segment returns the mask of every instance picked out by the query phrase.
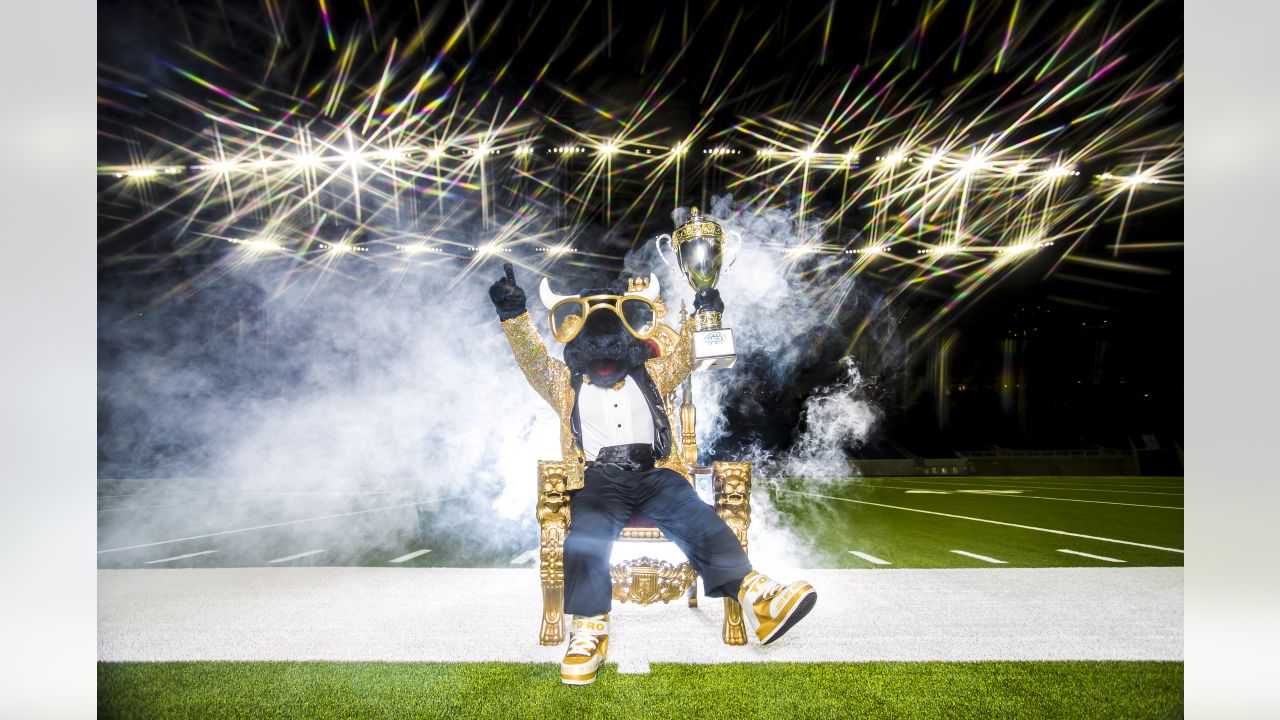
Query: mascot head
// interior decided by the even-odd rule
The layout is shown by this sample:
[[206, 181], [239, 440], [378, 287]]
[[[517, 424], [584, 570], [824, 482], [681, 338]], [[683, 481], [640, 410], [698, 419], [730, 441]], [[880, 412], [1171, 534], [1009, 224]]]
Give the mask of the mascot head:
[[656, 275], [629, 280], [626, 292], [613, 288], [595, 288], [582, 291], [576, 296], [561, 296], [552, 291], [546, 278], [541, 281], [539, 290], [542, 301], [547, 308], [554, 338], [565, 344], [564, 359], [570, 371], [599, 386], [610, 386], [618, 382], [656, 353], [656, 343], [650, 340], [663, 313]]

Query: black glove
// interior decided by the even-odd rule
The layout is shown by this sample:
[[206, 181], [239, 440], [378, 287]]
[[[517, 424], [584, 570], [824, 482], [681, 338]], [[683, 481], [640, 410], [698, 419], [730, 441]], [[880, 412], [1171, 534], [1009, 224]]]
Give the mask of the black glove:
[[705, 310], [719, 313], [723, 313], [724, 309], [724, 304], [717, 289], [712, 288], [700, 291], [695, 294], [694, 303], [695, 313]]
[[506, 320], [517, 317], [526, 311], [526, 296], [524, 292], [516, 283], [513, 268], [510, 263], [504, 263], [505, 277], [501, 278], [490, 287], [489, 293], [500, 320]]

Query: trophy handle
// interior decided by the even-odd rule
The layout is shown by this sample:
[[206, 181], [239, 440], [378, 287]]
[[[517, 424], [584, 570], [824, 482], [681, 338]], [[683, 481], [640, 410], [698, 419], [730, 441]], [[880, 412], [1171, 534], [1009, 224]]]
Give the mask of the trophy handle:
[[[674, 265], [663, 250], [663, 239], [667, 239], [667, 244], [670, 245], [672, 240], [671, 235], [663, 233], [656, 238], [656, 243], [658, 254], [665, 264], [678, 274], [684, 274], [678, 263]], [[672, 252], [676, 255], [678, 261], [678, 256], [673, 248]]]
[[739, 255], [741, 251], [743, 243], [742, 237], [738, 232], [730, 230], [725, 231], [726, 236], [731, 236], [736, 238], [736, 243], [730, 256], [721, 272], [726, 272], [731, 268]]

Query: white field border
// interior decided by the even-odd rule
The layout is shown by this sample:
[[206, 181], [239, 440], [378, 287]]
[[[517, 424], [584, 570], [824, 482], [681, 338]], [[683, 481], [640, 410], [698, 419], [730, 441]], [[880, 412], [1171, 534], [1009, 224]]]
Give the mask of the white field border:
[[[1183, 660], [1183, 567], [990, 568], [953, 569], [809, 570], [784, 580], [808, 580], [819, 593], [811, 613], [779, 642], [768, 645], [727, 646], [721, 641], [723, 602], [705, 597], [696, 609], [681, 601], [647, 606], [613, 603], [609, 661], [631, 669], [652, 663], [1066, 660]], [[542, 600], [537, 568], [280, 567], [98, 570], [98, 658], [103, 661], [248, 661], [559, 662], [565, 646], [538, 645]]]

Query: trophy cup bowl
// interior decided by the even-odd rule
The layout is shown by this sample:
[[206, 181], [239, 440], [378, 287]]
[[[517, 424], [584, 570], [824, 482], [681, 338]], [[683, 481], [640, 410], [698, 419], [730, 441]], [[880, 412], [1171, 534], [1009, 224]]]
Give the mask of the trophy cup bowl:
[[[701, 215], [695, 206], [689, 219], [671, 234], [659, 236], [657, 243], [659, 254], [669, 267], [683, 274], [695, 292], [716, 288], [721, 273], [731, 267], [741, 248], [741, 237], [726, 266], [725, 233], [718, 223]], [[694, 314], [694, 370], [708, 370], [732, 367], [736, 359], [731, 329], [722, 327], [721, 313], [704, 309]], [[663, 238], [673, 250], [677, 260], [674, 264], [663, 251]]]

